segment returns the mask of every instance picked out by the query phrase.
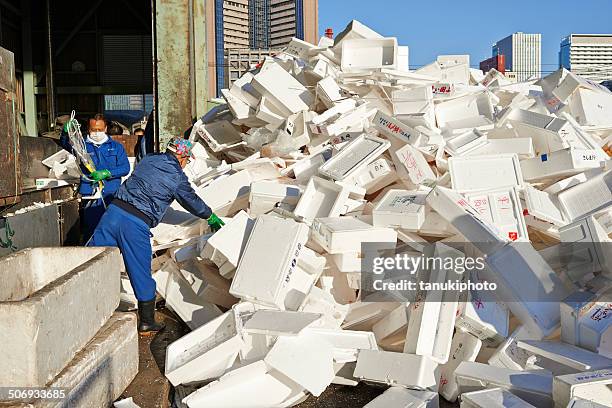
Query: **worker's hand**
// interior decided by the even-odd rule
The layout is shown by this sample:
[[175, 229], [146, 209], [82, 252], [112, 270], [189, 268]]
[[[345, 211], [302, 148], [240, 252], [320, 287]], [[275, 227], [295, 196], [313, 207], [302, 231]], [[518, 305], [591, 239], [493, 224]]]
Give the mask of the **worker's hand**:
[[212, 213], [208, 219], [208, 224], [210, 227], [212, 232], [214, 232], [218, 231], [221, 227], [225, 225], [225, 224], [216, 214]]
[[64, 124], [63, 129], [64, 132], [68, 132], [69, 130], [70, 125], [73, 121], [77, 121], [73, 119], [70, 119]]
[[107, 179], [111, 177], [111, 174], [109, 170], [105, 169], [101, 170], [97, 170], [91, 173], [91, 177], [94, 181], [98, 182]]

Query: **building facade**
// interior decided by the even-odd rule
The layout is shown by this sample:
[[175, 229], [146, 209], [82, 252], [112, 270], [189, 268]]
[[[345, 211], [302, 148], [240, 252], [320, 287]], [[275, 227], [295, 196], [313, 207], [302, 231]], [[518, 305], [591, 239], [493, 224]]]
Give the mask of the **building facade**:
[[496, 69], [498, 71], [503, 74], [505, 73], [505, 57], [502, 53], [487, 59], [480, 62], [479, 67], [485, 74], [492, 69]]
[[569, 70], [588, 79], [598, 82], [612, 80], [612, 34], [571, 34], [561, 40], [559, 55], [559, 66]]
[[492, 48], [492, 53], [494, 57], [498, 55], [504, 55], [506, 71], [511, 71], [515, 73], [519, 81], [524, 81], [532, 77], [541, 78], [541, 34], [530, 34], [517, 32], [495, 43]]
[[215, 23], [212, 30], [207, 28], [207, 32], [214, 41], [209, 40], [207, 45], [209, 76], [213, 75], [214, 81], [210, 81], [211, 89], [208, 95], [212, 98], [220, 95], [220, 89], [228, 87], [253, 63], [254, 59], [276, 52], [290, 42], [293, 36], [314, 44], [318, 43], [318, 0], [215, 0], [207, 3], [206, 20]]

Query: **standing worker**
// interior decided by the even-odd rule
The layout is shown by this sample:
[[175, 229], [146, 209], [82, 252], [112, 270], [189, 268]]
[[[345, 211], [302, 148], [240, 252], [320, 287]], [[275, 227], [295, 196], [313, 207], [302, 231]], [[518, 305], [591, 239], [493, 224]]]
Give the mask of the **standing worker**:
[[187, 210], [194, 215], [207, 220], [212, 232], [218, 231], [224, 223], [215, 215], [204, 201], [196, 194], [183, 170], [190, 160], [192, 144], [187, 140], [176, 138], [168, 144], [166, 153], [149, 154], [140, 161], [128, 179], [122, 184], [101, 220], [93, 235], [90, 246], [106, 246], [119, 247], [138, 302], [139, 324], [138, 328], [140, 332], [160, 331], [164, 326], [155, 322], [155, 304], [156, 284], [151, 275], [152, 250], [150, 240], [150, 229], [158, 224], [172, 202], [176, 200]]
[[[88, 133], [85, 139], [86, 148], [95, 166], [95, 171], [90, 174], [81, 166], [84, 174], [88, 175], [89, 180], [82, 176], [79, 191], [82, 196], [93, 196], [101, 180], [103, 182], [102, 198], [84, 200], [82, 207], [81, 223], [83, 227], [84, 242], [88, 241], [100, 220], [106, 208], [110, 203], [114, 194], [118, 190], [121, 183], [121, 178], [129, 173], [130, 165], [124, 147], [119, 143], [111, 139], [106, 133], [107, 127], [103, 114], [97, 114], [88, 121]], [[59, 141], [63, 148], [72, 152], [72, 147], [69, 141], [68, 134], [69, 120], [65, 125]]]

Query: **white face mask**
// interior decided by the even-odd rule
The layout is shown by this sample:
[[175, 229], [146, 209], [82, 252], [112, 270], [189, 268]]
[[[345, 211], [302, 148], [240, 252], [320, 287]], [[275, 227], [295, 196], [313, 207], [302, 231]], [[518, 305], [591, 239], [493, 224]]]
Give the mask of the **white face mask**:
[[89, 134], [89, 138], [91, 142], [97, 144], [101, 144], [105, 142], [108, 138], [108, 137], [105, 132], [90, 132]]

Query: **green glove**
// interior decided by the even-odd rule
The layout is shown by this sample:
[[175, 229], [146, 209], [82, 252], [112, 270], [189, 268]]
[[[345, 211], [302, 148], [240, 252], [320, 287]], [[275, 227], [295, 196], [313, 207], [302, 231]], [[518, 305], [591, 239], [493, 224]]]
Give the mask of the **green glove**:
[[91, 177], [94, 181], [98, 182], [107, 179], [111, 177], [111, 174], [109, 170], [105, 169], [101, 170], [97, 170], [91, 173]]
[[225, 224], [216, 214], [212, 213], [208, 219], [208, 224], [210, 227], [212, 232], [214, 232], [218, 231], [221, 227], [225, 225]]
[[70, 124], [74, 121], [71, 119], [70, 119], [64, 124], [63, 129], [64, 132], [68, 132]]

